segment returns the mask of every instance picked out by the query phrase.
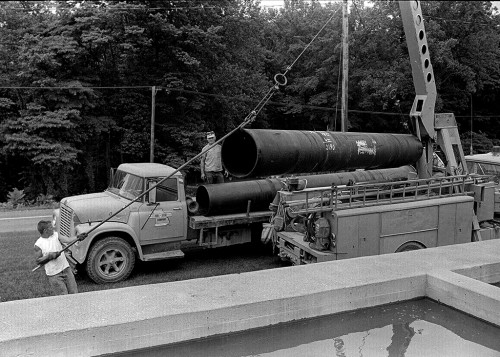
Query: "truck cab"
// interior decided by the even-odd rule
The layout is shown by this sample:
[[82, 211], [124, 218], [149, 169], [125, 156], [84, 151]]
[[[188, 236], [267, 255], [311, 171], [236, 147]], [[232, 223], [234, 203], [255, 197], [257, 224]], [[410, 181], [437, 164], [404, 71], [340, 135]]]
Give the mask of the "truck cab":
[[[136, 254], [141, 260], [153, 260], [184, 257], [183, 253], [180, 249], [180, 242], [188, 238], [187, 210], [183, 175], [170, 166], [153, 163], [128, 163], [121, 165], [114, 171], [108, 188], [103, 192], [67, 197], [62, 200], [59, 208], [55, 213], [58, 231], [65, 241], [73, 239], [80, 233], [87, 232], [117, 212], [115, 216], [92, 231], [86, 239], [73, 245], [70, 249], [69, 259], [76, 263], [81, 264], [86, 263], [87, 274], [95, 281], [101, 283], [119, 281], [128, 277], [134, 267]], [[156, 185], [146, 196], [143, 192]], [[173, 175], [159, 184], [161, 180], [170, 175]]]
[[500, 215], [500, 146], [494, 146], [491, 152], [482, 154], [469, 155], [465, 156], [465, 160], [468, 168], [469, 173], [473, 174], [482, 175], [487, 175], [492, 177], [492, 179], [495, 183], [494, 210], [496, 216]]
[[495, 146], [492, 151], [488, 153], [471, 155], [466, 155], [465, 158], [469, 172], [472, 173], [482, 175], [491, 175], [499, 188], [500, 176], [500, 146]]

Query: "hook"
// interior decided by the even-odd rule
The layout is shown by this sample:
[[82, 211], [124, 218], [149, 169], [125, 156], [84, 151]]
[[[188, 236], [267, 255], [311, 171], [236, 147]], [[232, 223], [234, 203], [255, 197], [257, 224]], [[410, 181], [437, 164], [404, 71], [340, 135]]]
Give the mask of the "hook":
[[[279, 73], [275, 75], [274, 78], [275, 83], [279, 86], [285, 86], [287, 83], [287, 79], [285, 75], [280, 73]], [[279, 81], [282, 80], [282, 82]]]

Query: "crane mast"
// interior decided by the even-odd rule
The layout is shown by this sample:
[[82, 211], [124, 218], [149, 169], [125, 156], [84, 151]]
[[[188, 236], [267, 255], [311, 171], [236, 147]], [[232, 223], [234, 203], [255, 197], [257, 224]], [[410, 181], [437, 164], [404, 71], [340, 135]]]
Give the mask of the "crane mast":
[[450, 175], [462, 174], [467, 173], [463, 151], [459, 136], [455, 118], [453, 113], [435, 114], [435, 106], [437, 94], [433, 69], [430, 58], [420, 1], [398, 1], [403, 23], [412, 71], [413, 82], [416, 94], [410, 113], [410, 118], [415, 134], [425, 147], [421, 157], [417, 163], [417, 170], [420, 178], [432, 177], [435, 142], [439, 145], [447, 163], [446, 172]]
[[433, 138], [435, 134], [434, 121], [434, 111], [437, 94], [432, 65], [430, 59], [428, 47], [422, 15], [421, 9], [419, 1], [399, 1], [399, 5], [403, 22], [406, 39], [411, 63], [413, 80], [416, 94], [413, 105], [410, 112], [410, 116], [414, 122], [417, 136], [421, 139], [427, 137]]

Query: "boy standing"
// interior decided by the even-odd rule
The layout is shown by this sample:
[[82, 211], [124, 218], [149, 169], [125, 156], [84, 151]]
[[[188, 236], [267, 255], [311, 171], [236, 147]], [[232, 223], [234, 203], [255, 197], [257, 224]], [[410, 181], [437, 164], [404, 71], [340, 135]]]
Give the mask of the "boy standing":
[[65, 256], [66, 255], [59, 252], [63, 249], [57, 232], [54, 232], [53, 224], [49, 221], [40, 221], [37, 227], [41, 237], [35, 242], [34, 251], [35, 249], [36, 264], [45, 264], [45, 271], [49, 281], [49, 283], [55, 295], [70, 294], [78, 293], [76, 282], [73, 273]]

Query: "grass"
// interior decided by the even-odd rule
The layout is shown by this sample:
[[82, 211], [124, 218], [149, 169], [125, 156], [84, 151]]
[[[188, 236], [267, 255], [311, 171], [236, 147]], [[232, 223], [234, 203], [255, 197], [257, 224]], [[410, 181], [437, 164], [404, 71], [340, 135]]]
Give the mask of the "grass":
[[[282, 263], [276, 256], [272, 256], [268, 248], [258, 244], [244, 244], [244, 245], [214, 249], [191, 249], [187, 251], [184, 259], [149, 262], [136, 261], [136, 266], [131, 276], [125, 281], [109, 284], [99, 285], [90, 280], [84, 272], [84, 267], [79, 267], [80, 272], [76, 277], [77, 284], [80, 292], [85, 292], [175, 281], [260, 270], [281, 267]], [[0, 252], [2, 259], [0, 259], [0, 302], [41, 297], [53, 295], [48, 285], [43, 267], [34, 272], [30, 271], [35, 267], [33, 245], [38, 237], [15, 234], [11, 234], [0, 238]]]
[[30, 204], [22, 204], [15, 207], [5, 207], [4, 205], [9, 204], [6, 202], [0, 202], [0, 212], [22, 211], [36, 210], [45, 209], [54, 209], [59, 207], [59, 202], [53, 202]]

